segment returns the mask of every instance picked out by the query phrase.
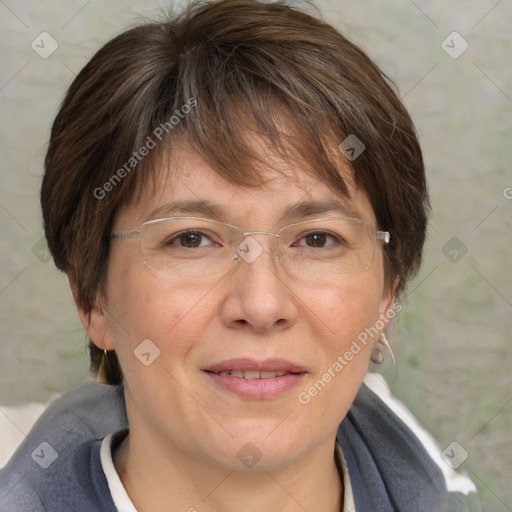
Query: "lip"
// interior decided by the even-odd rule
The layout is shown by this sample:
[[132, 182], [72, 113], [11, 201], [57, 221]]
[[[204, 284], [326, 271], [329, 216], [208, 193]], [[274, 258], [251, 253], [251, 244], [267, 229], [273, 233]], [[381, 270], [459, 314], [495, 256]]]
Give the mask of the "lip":
[[[283, 359], [269, 359], [261, 361], [249, 358], [238, 358], [220, 362], [203, 370], [213, 383], [224, 390], [244, 398], [249, 399], [261, 400], [275, 398], [285, 393], [300, 384], [307, 373], [305, 369], [298, 365]], [[232, 370], [266, 371], [285, 372], [285, 375], [268, 378], [247, 379], [231, 375], [218, 375], [219, 372], [228, 371]]]
[[222, 371], [239, 370], [262, 371], [282, 371], [292, 373], [304, 373], [306, 370], [298, 365], [283, 359], [274, 358], [261, 361], [250, 358], [237, 358], [223, 361], [207, 368], [203, 371], [218, 373]]

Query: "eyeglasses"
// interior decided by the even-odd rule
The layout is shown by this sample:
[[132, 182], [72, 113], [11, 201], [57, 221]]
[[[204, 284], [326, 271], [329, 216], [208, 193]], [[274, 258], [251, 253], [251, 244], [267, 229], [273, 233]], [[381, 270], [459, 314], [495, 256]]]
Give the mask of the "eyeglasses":
[[141, 254], [146, 264], [163, 278], [174, 280], [203, 280], [224, 275], [234, 266], [244, 261], [250, 264], [257, 260], [265, 250], [262, 236], [271, 237], [272, 253], [290, 276], [301, 279], [330, 281], [340, 275], [357, 273], [369, 267], [373, 261], [377, 240], [389, 243], [390, 233], [386, 231], [379, 231], [368, 221], [351, 218], [323, 218], [299, 222], [285, 226], [275, 233], [254, 231], [248, 231], [233, 225], [209, 219], [185, 216], [157, 219], [144, 222], [138, 230], [126, 231], [110, 234], [110, 240], [139, 240]]

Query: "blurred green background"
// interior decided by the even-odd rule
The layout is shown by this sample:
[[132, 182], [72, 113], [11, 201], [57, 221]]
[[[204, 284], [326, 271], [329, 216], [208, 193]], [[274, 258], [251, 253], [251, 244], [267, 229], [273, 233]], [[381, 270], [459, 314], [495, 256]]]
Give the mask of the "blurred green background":
[[[512, 250], [512, 140], [512, 3], [506, 1], [316, 0], [322, 16], [363, 47], [396, 83], [416, 125], [423, 145], [433, 209], [422, 271], [401, 300], [405, 310], [394, 321], [390, 336], [397, 359], [397, 371], [386, 365], [382, 370], [396, 395], [412, 410], [443, 448], [457, 440], [470, 455], [459, 470], [467, 472], [479, 489], [485, 512], [512, 511], [512, 491], [509, 482], [512, 459]], [[88, 378], [88, 363], [83, 332], [76, 317], [65, 278], [57, 272], [45, 253], [38, 198], [44, 154], [51, 123], [68, 84], [98, 48], [121, 30], [147, 16], [154, 17], [167, 9], [171, 3], [162, 1], [4, 1], [0, 3], [2, 62], [0, 73], [1, 136], [0, 187], [1, 266], [0, 279], [0, 407], [42, 401]], [[44, 60], [30, 47], [33, 40], [45, 30], [58, 42], [58, 49]]]

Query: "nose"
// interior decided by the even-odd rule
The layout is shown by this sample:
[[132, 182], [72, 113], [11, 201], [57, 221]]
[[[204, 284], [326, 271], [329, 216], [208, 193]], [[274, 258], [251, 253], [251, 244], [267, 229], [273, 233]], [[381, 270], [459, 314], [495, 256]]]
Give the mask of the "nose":
[[232, 271], [228, 277], [228, 291], [221, 307], [221, 317], [224, 324], [231, 328], [250, 330], [259, 333], [269, 333], [281, 331], [291, 326], [296, 322], [298, 315], [296, 304], [296, 298], [278, 263], [273, 250], [273, 240], [263, 240], [257, 241], [258, 235], [252, 235], [244, 240], [237, 250], [236, 262]]

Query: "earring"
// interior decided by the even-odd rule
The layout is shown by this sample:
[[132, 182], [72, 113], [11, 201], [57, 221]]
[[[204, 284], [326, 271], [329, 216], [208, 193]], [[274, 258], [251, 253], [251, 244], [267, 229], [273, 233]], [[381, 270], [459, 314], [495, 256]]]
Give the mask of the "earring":
[[376, 364], [381, 364], [384, 360], [384, 355], [381, 346], [385, 348], [389, 353], [393, 363], [394, 368], [396, 369], [396, 362], [395, 357], [388, 339], [384, 332], [380, 336], [379, 340], [372, 352], [371, 361]]

